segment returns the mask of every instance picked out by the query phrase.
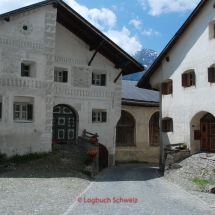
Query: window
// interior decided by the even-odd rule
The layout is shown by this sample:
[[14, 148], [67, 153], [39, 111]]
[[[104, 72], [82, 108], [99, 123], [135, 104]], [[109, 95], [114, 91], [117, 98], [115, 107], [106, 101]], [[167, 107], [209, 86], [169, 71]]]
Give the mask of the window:
[[92, 73], [92, 85], [105, 86], [106, 84], [106, 74], [100, 74]]
[[165, 95], [172, 94], [172, 80], [170, 80], [170, 81], [162, 83], [161, 86], [161, 91], [162, 95]]
[[195, 73], [192, 69], [191, 71], [189, 71], [185, 73], [182, 74], [182, 85], [183, 87], [187, 87], [194, 86], [195, 84]]
[[13, 116], [15, 120], [19, 121], [24, 120], [24, 121], [29, 120], [33, 120], [33, 109], [34, 99], [33, 97], [21, 96], [16, 96], [14, 97], [13, 108]]
[[21, 64], [21, 76], [24, 77], [36, 77], [36, 63], [32, 61], [23, 61]]
[[127, 146], [135, 145], [135, 120], [131, 113], [128, 112], [124, 110], [121, 110], [121, 115], [120, 119], [117, 124], [116, 129], [116, 145], [118, 146], [129, 145]]
[[2, 119], [2, 102], [0, 102], [0, 119]]
[[208, 27], [209, 31], [209, 39], [214, 39], [215, 37], [215, 22], [213, 19], [213, 21], [209, 23], [209, 29]]
[[166, 118], [168, 119], [163, 119], [162, 122], [162, 132], [173, 132], [173, 122], [172, 118]]
[[54, 81], [57, 82], [67, 82], [68, 76], [68, 72], [66, 71], [54, 71]]
[[212, 68], [208, 68], [208, 82], [212, 82], [211, 83], [215, 82], [215, 71], [214, 67], [210, 67]]
[[25, 120], [32, 120], [33, 118], [33, 106], [32, 104], [20, 103], [14, 103], [14, 119]]
[[92, 113], [92, 122], [106, 122], [107, 120], [107, 113], [103, 111], [99, 110], [93, 110]]

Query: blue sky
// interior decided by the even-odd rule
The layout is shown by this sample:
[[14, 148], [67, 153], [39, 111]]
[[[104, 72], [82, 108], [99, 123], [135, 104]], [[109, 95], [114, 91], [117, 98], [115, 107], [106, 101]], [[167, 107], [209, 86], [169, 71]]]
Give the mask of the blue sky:
[[[188, 17], [200, 1], [201, 0], [90, 0], [64, 0], [67, 4], [79, 13], [90, 22], [126, 51], [130, 54], [132, 54], [144, 48], [148, 48], [157, 51], [159, 54], [169, 41]], [[16, 0], [0, 0], [0, 14], [34, 3], [40, 2], [40, 0], [24, 0], [20, 1]]]

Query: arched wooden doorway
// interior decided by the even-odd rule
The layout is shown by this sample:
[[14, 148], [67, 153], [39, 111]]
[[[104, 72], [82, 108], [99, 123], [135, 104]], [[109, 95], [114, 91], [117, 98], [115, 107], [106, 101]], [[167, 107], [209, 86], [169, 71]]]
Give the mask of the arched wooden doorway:
[[77, 119], [75, 112], [69, 107], [65, 105], [58, 105], [53, 108], [53, 121], [52, 134], [52, 138], [58, 141], [71, 141], [75, 140], [76, 136], [76, 117]]
[[201, 138], [200, 147], [202, 151], [215, 151], [215, 118], [212, 114], [208, 113], [207, 112], [200, 120]]
[[134, 145], [135, 143], [134, 139], [135, 127], [135, 122], [133, 116], [128, 112], [124, 110], [122, 110], [121, 113], [121, 117], [117, 124], [116, 131], [116, 145], [120, 146], [121, 145]]
[[159, 136], [160, 131], [159, 122], [159, 112], [155, 112], [151, 117], [149, 123], [149, 136], [150, 146], [159, 146], [160, 138], [160, 134]]

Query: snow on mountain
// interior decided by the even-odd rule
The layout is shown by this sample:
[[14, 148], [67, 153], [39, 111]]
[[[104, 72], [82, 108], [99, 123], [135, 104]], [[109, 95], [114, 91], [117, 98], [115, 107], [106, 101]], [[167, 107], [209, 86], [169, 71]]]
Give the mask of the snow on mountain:
[[145, 69], [144, 71], [135, 73], [133, 74], [127, 75], [122, 77], [123, 80], [128, 80], [139, 81], [140, 79], [147, 70], [152, 64], [157, 57], [158, 57], [158, 53], [156, 51], [149, 49], [145, 48], [140, 51], [136, 52], [132, 57], [143, 65], [144, 65]]

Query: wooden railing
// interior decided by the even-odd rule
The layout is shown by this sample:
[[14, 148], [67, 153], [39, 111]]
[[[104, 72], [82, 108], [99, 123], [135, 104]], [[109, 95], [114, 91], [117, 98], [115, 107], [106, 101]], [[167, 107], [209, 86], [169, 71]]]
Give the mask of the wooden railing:
[[94, 143], [98, 143], [98, 137], [99, 137], [97, 133], [94, 134], [90, 132], [87, 132], [85, 128], [83, 131], [83, 137], [89, 139], [92, 143], [96, 144]]

